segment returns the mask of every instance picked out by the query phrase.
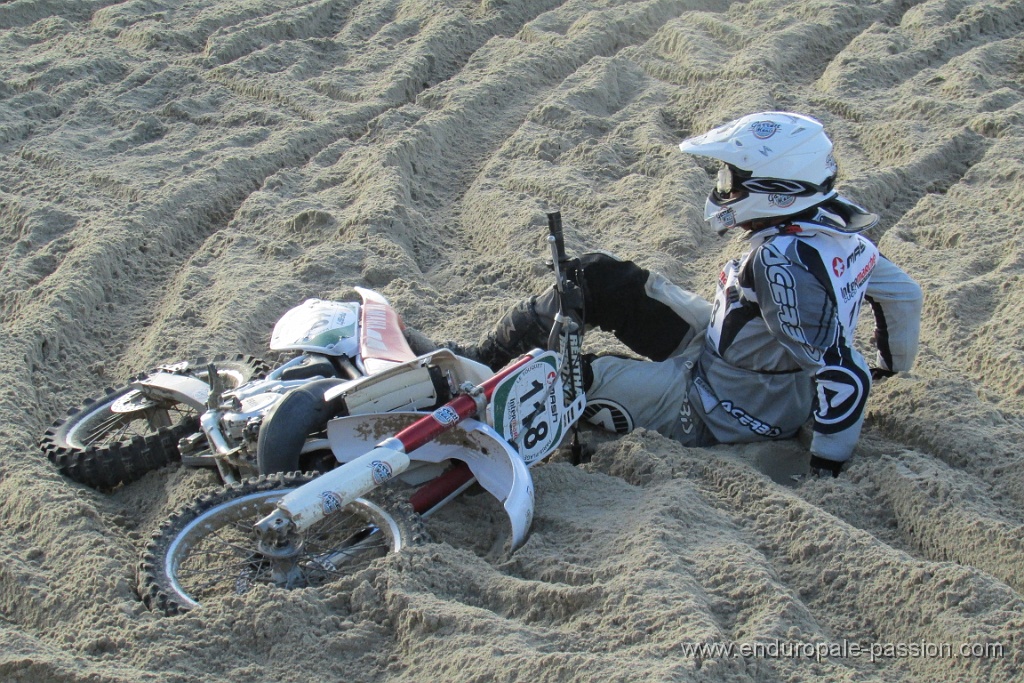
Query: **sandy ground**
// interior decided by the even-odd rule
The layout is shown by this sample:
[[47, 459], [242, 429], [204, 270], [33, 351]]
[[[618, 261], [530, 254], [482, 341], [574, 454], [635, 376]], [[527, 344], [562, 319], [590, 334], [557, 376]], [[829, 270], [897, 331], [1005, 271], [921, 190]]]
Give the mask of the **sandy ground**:
[[[0, 4], [0, 595], [0, 681], [1020, 681], [1024, 676], [1024, 347], [1024, 102], [1024, 0], [481, 0], [194, 0], [17, 0]], [[539, 505], [530, 541], [510, 558], [486, 553], [503, 519], [484, 496], [470, 496], [430, 522], [437, 543], [383, 561], [351, 585], [304, 591], [258, 591], [170, 619], [147, 612], [135, 592], [134, 564], [149, 535], [171, 512], [217, 482], [206, 472], [170, 468], [106, 495], [67, 481], [39, 454], [35, 440], [67, 407], [160, 361], [233, 351], [263, 355], [276, 317], [307, 296], [349, 298], [353, 284], [381, 289], [415, 327], [436, 338], [474, 340], [504, 307], [545, 282], [540, 242], [545, 210], [562, 210], [572, 251], [603, 248], [634, 259], [707, 296], [720, 263], [743, 248], [701, 224], [710, 172], [676, 150], [678, 140], [744, 113], [785, 108], [823, 119], [835, 140], [844, 192], [884, 216], [872, 237], [926, 289], [923, 340], [917, 368], [875, 388], [863, 441], [848, 472], [836, 481], [791, 482], [807, 456], [800, 443], [688, 450], [650, 432], [602, 442], [585, 468], [555, 461], [534, 471]], [[700, 642], [787, 646], [797, 654], [694, 657], [685, 648]], [[843, 643], [905, 649], [900, 657], [806, 652]]]

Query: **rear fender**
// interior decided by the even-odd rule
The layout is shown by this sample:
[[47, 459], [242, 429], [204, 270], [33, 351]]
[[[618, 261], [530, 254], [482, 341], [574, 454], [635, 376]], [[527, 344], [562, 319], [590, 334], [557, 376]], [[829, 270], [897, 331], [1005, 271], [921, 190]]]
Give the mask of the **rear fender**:
[[[440, 463], [450, 459], [465, 461], [479, 484], [501, 502], [509, 518], [512, 530], [511, 549], [516, 549], [524, 542], [532, 522], [534, 507], [534, 488], [529, 470], [514, 448], [505, 441], [489, 425], [474, 419], [466, 419], [436, 440], [418, 448], [408, 454], [412, 463]], [[373, 415], [358, 415], [336, 418], [328, 422], [327, 435], [333, 452], [340, 463], [347, 463], [372, 449], [377, 443], [423, 417], [424, 413], [399, 412]]]
[[411, 350], [403, 333], [404, 326], [398, 314], [383, 296], [372, 290], [355, 286], [363, 301], [360, 312], [360, 332], [359, 343], [360, 359], [367, 373], [371, 375], [383, 370], [416, 358], [416, 354]]

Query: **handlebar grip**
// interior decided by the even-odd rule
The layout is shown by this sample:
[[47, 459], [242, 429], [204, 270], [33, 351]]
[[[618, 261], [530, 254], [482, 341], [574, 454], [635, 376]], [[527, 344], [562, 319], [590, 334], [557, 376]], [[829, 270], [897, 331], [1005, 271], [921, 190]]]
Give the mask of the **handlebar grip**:
[[555, 238], [555, 244], [559, 262], [563, 262], [567, 259], [565, 250], [563, 233], [560, 212], [547, 213], [548, 220], [549, 234]]

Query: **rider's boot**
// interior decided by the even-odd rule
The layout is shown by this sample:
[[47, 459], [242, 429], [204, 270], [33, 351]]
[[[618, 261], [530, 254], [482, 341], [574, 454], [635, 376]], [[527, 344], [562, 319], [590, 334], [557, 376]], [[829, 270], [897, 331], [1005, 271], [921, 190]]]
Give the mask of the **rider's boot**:
[[439, 345], [417, 329], [407, 326], [403, 331], [406, 340], [414, 354], [420, 356], [429, 353], [438, 349]]
[[[481, 339], [475, 348], [465, 349], [466, 355], [473, 358], [495, 370], [507, 365], [509, 361], [537, 347], [545, 348], [559, 307], [559, 293], [552, 287], [541, 295], [522, 300], [507, 311], [490, 332]], [[567, 295], [568, 314], [578, 321], [582, 320], [583, 306], [582, 292], [576, 288]]]
[[[495, 370], [505, 366], [511, 360], [537, 347], [545, 347], [557, 313], [559, 309], [557, 291], [553, 287], [540, 295], [522, 300], [506, 311], [491, 331], [472, 346], [451, 340], [436, 343], [418, 330], [408, 327], [403, 331], [411, 349], [419, 356], [440, 348], [448, 348], [456, 354], [482, 363]], [[569, 314], [579, 325], [583, 319], [583, 295], [579, 289], [573, 289], [565, 295]]]

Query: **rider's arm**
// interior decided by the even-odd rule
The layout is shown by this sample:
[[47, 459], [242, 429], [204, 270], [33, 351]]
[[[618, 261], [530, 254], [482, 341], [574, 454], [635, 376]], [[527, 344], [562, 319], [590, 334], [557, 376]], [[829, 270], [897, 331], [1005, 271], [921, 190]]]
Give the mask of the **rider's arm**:
[[875, 344], [877, 349], [876, 366], [888, 371], [897, 372], [909, 370], [917, 354], [922, 303], [922, 292], [918, 284], [900, 268], [882, 256], [871, 275], [866, 292], [866, 300], [871, 306], [875, 321]]
[[795, 263], [776, 250], [770, 243], [762, 246], [754, 264], [755, 287], [763, 318], [776, 339], [789, 350], [798, 363], [812, 375], [816, 394], [814, 416], [814, 431], [810, 448], [812, 455], [833, 462], [843, 462], [851, 456], [860, 433], [870, 381], [867, 366], [862, 356], [853, 349], [840, 324], [834, 295], [811, 270], [815, 264]]

